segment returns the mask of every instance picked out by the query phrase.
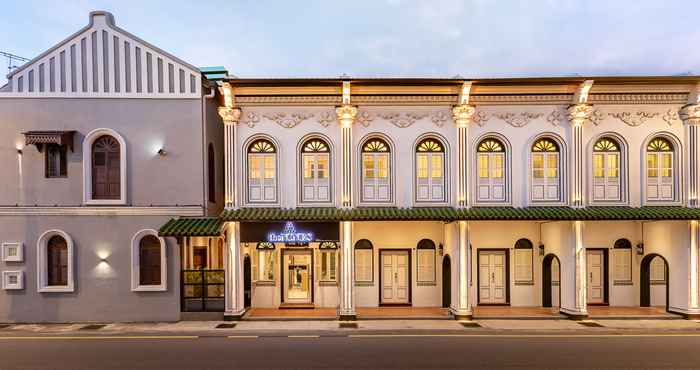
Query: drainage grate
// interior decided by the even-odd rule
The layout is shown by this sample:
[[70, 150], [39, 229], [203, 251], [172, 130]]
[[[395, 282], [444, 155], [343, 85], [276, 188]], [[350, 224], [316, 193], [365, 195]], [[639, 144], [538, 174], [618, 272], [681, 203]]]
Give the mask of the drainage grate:
[[12, 325], [8, 324], [0, 324], [0, 329], [5, 329], [10, 327]]
[[216, 326], [217, 329], [232, 329], [236, 327], [236, 324], [234, 323], [221, 323]]
[[355, 322], [340, 322], [339, 324], [339, 328], [350, 329], [356, 329], [358, 328], [358, 324]]
[[578, 324], [589, 327], [604, 327], [604, 326], [596, 322], [590, 321], [579, 321]]
[[477, 328], [482, 326], [478, 323], [473, 321], [462, 321], [464, 322], [460, 322], [460, 323], [463, 327], [470, 328]]
[[103, 328], [107, 326], [104, 324], [88, 324], [90, 325], [86, 325], [80, 328], [79, 330], [98, 330]]

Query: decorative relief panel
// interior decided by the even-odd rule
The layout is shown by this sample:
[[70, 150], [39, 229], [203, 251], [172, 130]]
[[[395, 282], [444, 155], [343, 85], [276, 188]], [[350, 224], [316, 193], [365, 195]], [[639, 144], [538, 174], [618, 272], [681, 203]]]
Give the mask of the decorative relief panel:
[[680, 123], [679, 113], [679, 109], [677, 108], [671, 108], [663, 114], [662, 119], [670, 126], [671, 126], [676, 123]]
[[314, 116], [314, 113], [298, 112], [293, 113], [279, 112], [276, 113], [268, 114], [263, 114], [263, 118], [264, 117], [276, 123], [282, 127], [287, 128], [292, 128], [296, 126], [302, 122]]
[[483, 111], [477, 111], [472, 118], [473, 122], [477, 123], [480, 126], [484, 126], [487, 122], [489, 120], [489, 116]]
[[440, 111], [433, 113], [431, 116], [431, 121], [438, 127], [443, 127], [445, 123], [450, 117], [448, 113], [444, 111]]
[[548, 122], [554, 126], [559, 126], [562, 122], [563, 116], [562, 114], [559, 110], [555, 109], [550, 113], [549, 113], [546, 118]]
[[526, 125], [532, 121], [532, 120], [543, 116], [543, 113], [537, 113], [523, 112], [518, 114], [514, 113], [496, 113], [492, 115], [504, 121], [514, 127], [522, 127]]
[[260, 120], [260, 116], [255, 112], [247, 112], [243, 121], [243, 122], [251, 128], [255, 127], [255, 126]]
[[660, 114], [657, 112], [648, 112], [638, 111], [634, 115], [630, 112], [621, 112], [609, 113], [609, 116], [614, 117], [620, 120], [626, 124], [633, 127], [639, 126], [651, 118], [658, 116]]
[[334, 113], [336, 112], [327, 111], [323, 111], [319, 116], [317, 120], [317, 121], [320, 125], [324, 127], [328, 127], [331, 123], [336, 121], [337, 117], [338, 116]]
[[388, 121], [397, 127], [402, 128], [410, 127], [412, 125], [418, 120], [423, 119], [429, 115], [426, 113], [418, 113], [414, 112], [400, 113], [393, 112], [391, 113], [379, 113], [378, 116]]
[[375, 116], [370, 113], [366, 111], [360, 111], [357, 116], [356, 121], [365, 127], [368, 127], [370, 123], [374, 120]]

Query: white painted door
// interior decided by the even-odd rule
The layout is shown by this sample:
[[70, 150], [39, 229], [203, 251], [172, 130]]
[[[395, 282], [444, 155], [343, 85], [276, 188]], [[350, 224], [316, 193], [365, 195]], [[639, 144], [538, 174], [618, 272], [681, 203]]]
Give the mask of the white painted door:
[[505, 251], [479, 251], [479, 304], [501, 304], [506, 303], [506, 288]]
[[588, 275], [587, 290], [587, 302], [593, 304], [604, 303], [604, 275], [603, 271], [604, 265], [604, 260], [603, 251], [599, 250], [589, 250], [587, 253], [587, 271]]
[[382, 287], [381, 303], [398, 304], [402, 304], [409, 303], [409, 274], [408, 251], [390, 251], [392, 252], [381, 251]]

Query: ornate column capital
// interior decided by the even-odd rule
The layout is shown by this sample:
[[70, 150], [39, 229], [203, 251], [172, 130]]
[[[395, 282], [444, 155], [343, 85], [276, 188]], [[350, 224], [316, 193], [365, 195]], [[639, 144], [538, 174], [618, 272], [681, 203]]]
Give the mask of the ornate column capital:
[[575, 126], [581, 126], [585, 121], [590, 121], [592, 116], [593, 116], [594, 110], [593, 106], [590, 104], [582, 103], [580, 104], [574, 104], [570, 105], [567, 109], [567, 117], [570, 122]]
[[475, 107], [471, 105], [465, 104], [461, 104], [453, 107], [452, 112], [454, 122], [457, 127], [466, 127], [473, 121], [473, 117], [475, 112]]
[[337, 117], [342, 127], [351, 127], [354, 122], [357, 115], [358, 111], [357, 107], [347, 104], [337, 107], [336, 110]]
[[225, 125], [231, 125], [239, 122], [241, 114], [241, 110], [238, 108], [222, 107], [218, 107], [218, 113], [223, 120]]
[[700, 104], [689, 104], [682, 107], [679, 111], [679, 117], [685, 124], [690, 125], [700, 125]]

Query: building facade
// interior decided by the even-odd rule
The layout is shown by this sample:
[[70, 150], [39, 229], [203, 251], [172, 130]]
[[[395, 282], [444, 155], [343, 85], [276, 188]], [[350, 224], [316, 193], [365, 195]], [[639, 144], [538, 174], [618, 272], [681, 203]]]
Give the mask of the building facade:
[[700, 86], [696, 77], [633, 77], [477, 79], [248, 79], [231, 77], [223, 68], [195, 68], [117, 27], [110, 13], [94, 12], [87, 27], [14, 72], [0, 94], [4, 176], [0, 220], [3, 248], [0, 321], [175, 320], [204, 311], [238, 320], [251, 308], [335, 307], [341, 319], [356, 319], [358, 308], [394, 306], [446, 307], [455, 318], [471, 318], [475, 306], [557, 307], [569, 317], [585, 317], [590, 304], [617, 307], [658, 306], [689, 317], [700, 314], [698, 235]]

